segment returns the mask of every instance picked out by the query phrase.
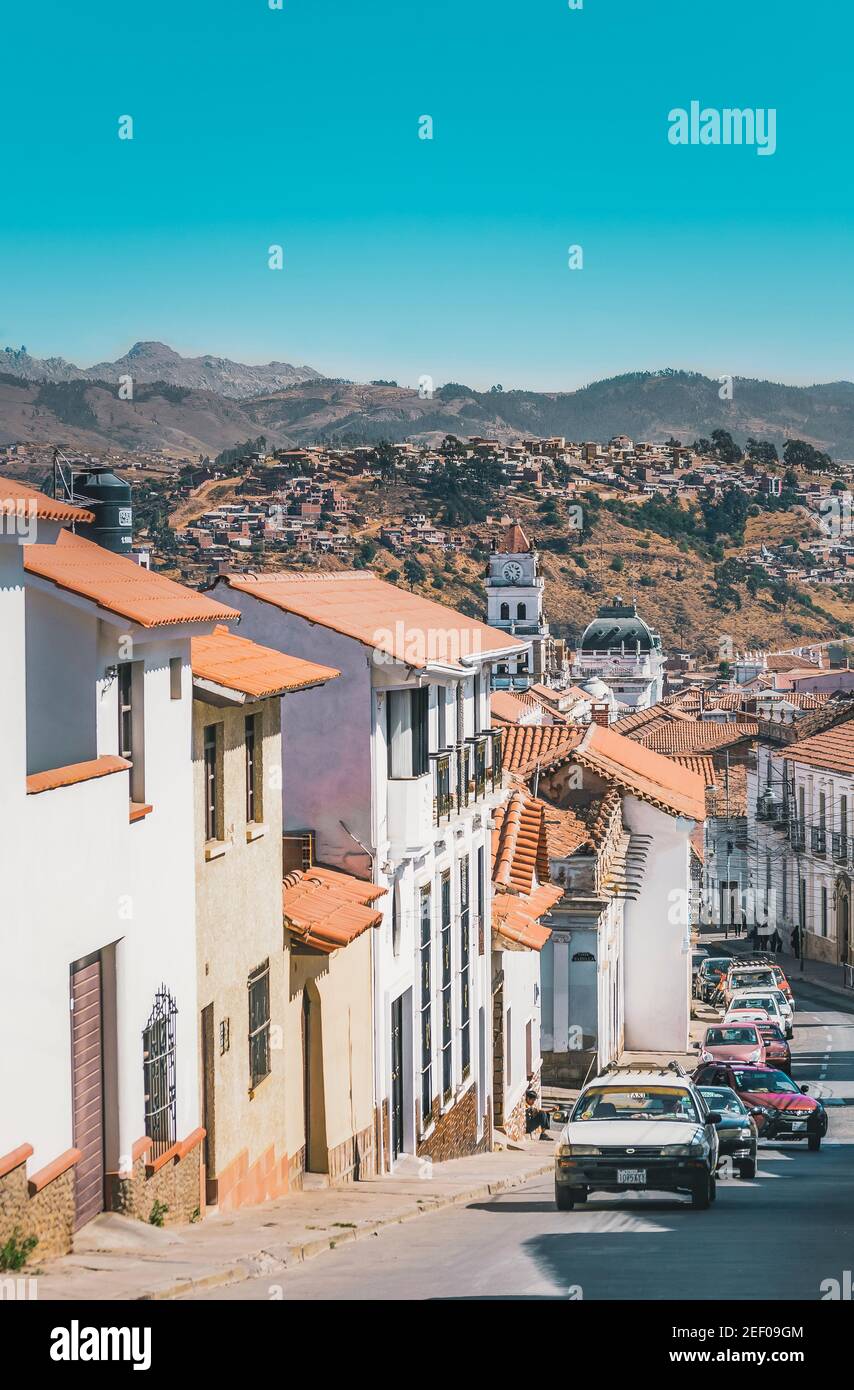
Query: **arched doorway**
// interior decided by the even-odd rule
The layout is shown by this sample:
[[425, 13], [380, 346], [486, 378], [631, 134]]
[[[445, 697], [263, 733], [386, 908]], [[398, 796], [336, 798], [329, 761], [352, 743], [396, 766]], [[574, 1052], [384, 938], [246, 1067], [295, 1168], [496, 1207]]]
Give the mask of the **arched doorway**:
[[836, 924], [836, 932], [838, 951], [838, 959], [841, 964], [848, 964], [850, 959], [851, 915], [851, 883], [847, 876], [843, 875], [838, 878], [836, 886], [837, 909]]

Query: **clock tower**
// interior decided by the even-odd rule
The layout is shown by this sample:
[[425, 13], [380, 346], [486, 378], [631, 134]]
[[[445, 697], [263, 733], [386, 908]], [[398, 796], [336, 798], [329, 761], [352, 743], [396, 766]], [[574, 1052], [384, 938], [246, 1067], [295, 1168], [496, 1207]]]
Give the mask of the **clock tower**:
[[487, 624], [531, 643], [531, 650], [514, 659], [499, 664], [493, 671], [492, 683], [494, 688], [524, 689], [533, 683], [546, 681], [551, 663], [551, 641], [548, 625], [543, 616], [543, 580], [538, 574], [538, 554], [519, 524], [515, 523], [505, 528], [490, 557], [487, 581]]

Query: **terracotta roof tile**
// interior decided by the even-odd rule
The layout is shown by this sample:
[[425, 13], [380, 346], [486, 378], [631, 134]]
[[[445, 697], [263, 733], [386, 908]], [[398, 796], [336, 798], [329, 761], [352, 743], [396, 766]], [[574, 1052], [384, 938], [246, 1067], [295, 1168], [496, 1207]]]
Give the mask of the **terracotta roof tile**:
[[258, 699], [316, 686], [338, 676], [340, 672], [331, 668], [275, 651], [232, 633], [219, 624], [211, 634], [192, 638], [191, 659], [193, 676]]
[[51, 581], [58, 587], [90, 600], [102, 608], [147, 628], [193, 622], [215, 622], [240, 617], [236, 611], [193, 590], [140, 566], [125, 556], [115, 554], [92, 542], [68, 532], [61, 532], [55, 544], [37, 544], [24, 546], [24, 566], [27, 572]]
[[518, 554], [530, 552], [532, 547], [521, 525], [516, 522], [504, 528], [500, 544], [500, 553]]
[[76, 784], [130, 769], [131, 763], [123, 758], [113, 755], [103, 755], [97, 758], [29, 775], [26, 780], [27, 794], [35, 794]]
[[15, 514], [19, 507], [25, 507], [28, 513], [34, 513], [38, 520], [51, 521], [67, 524], [95, 521], [93, 513], [81, 507], [70, 505], [60, 500], [52, 498], [28, 485], [17, 480], [3, 477], [0, 481], [0, 514]]
[[540, 702], [527, 696], [525, 692], [515, 692], [498, 690], [491, 693], [490, 706], [493, 719], [506, 724], [514, 724], [524, 720], [541, 719], [543, 707]]
[[631, 736], [646, 747], [661, 754], [698, 754], [724, 748], [758, 735], [759, 725], [754, 719], [721, 724], [710, 721], [693, 721], [639, 731]]
[[285, 924], [298, 939], [326, 954], [348, 945], [365, 931], [381, 922], [383, 913], [372, 905], [386, 893], [386, 889], [337, 870], [313, 866], [306, 871], [295, 871], [287, 875], [283, 883], [283, 915]]
[[518, 892], [526, 893], [530, 891], [537, 877], [547, 879], [549, 874], [548, 853], [544, 824], [545, 803], [533, 797], [525, 790], [520, 789], [511, 793], [507, 801], [494, 811], [495, 829], [493, 833], [493, 880], [496, 885], [511, 887]]
[[702, 821], [705, 813], [704, 788], [701, 777], [664, 756], [617, 732], [615, 728], [592, 724], [589, 728], [573, 759], [608, 780], [626, 792], [650, 803], [669, 814]]
[[365, 570], [351, 570], [307, 575], [300, 573], [224, 576], [224, 582], [269, 604], [350, 637], [401, 662], [417, 668], [438, 664], [464, 670], [469, 658], [527, 647], [526, 643], [464, 615], [448, 607], [380, 579]]
[[509, 945], [540, 951], [551, 934], [551, 929], [540, 924], [538, 918], [548, 912], [563, 896], [563, 887], [551, 884], [543, 884], [528, 895], [515, 895], [508, 893], [498, 893], [493, 898], [492, 924], [494, 933]]
[[846, 722], [794, 743], [782, 753], [782, 757], [793, 762], [850, 775], [854, 774], [854, 720], [849, 718]]
[[732, 765], [728, 771], [717, 769], [714, 780], [714, 788], [706, 791], [706, 812], [708, 816], [725, 817], [745, 817], [747, 813], [747, 769], [742, 765]]
[[538, 768], [547, 769], [567, 760], [580, 743], [585, 732], [585, 726], [556, 724], [548, 725], [517, 725], [505, 727], [502, 746], [502, 760], [505, 771], [526, 776]]
[[671, 759], [675, 762], [700, 776], [703, 780], [704, 788], [714, 785], [719, 774], [710, 755], [670, 754]]

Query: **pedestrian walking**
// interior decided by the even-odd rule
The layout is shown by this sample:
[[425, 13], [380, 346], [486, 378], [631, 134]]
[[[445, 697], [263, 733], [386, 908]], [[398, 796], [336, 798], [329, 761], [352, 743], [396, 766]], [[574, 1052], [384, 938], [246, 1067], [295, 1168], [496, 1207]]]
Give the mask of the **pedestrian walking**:
[[793, 929], [791, 935], [791, 948], [792, 954], [796, 957], [800, 955], [800, 932], [799, 925], [796, 925]]
[[771, 937], [770, 944], [772, 951], [776, 954], [780, 952], [782, 948], [782, 939], [779, 930], [776, 926]]

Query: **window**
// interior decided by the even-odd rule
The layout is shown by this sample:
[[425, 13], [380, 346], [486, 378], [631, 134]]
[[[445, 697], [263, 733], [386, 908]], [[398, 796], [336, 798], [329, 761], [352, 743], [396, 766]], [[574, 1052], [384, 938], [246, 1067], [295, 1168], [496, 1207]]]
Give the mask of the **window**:
[[423, 776], [428, 770], [428, 747], [429, 689], [425, 687], [415, 690], [389, 691], [387, 713], [388, 762], [388, 775], [391, 779]]
[[170, 699], [175, 700], [182, 698], [182, 677], [183, 663], [181, 657], [173, 657], [169, 659], [170, 682]]
[[525, 620], [527, 616], [527, 605], [524, 603], [518, 603], [517, 608], [517, 620]]
[[446, 692], [444, 686], [437, 686], [437, 749], [440, 750], [448, 746], [447, 733], [447, 705]]
[[783, 855], [782, 864], [782, 912], [784, 921], [787, 915], [788, 905], [788, 859]]
[[824, 792], [819, 792], [819, 824], [822, 829], [825, 828], [826, 820], [826, 796]]
[[506, 1014], [506, 1047], [505, 1070], [505, 1080], [508, 1090], [512, 1084], [513, 1075], [512, 1060], [512, 1008], [508, 1008]]
[[828, 933], [828, 896], [826, 886], [821, 886], [821, 935], [826, 937]]
[[429, 1122], [432, 1110], [432, 1044], [431, 1021], [431, 954], [432, 942], [431, 919], [431, 888], [426, 884], [420, 891], [420, 947], [421, 981], [421, 1111], [423, 1127]]
[[798, 790], [798, 807], [799, 805], [798, 816], [802, 825], [805, 820], [805, 788], [801, 785]]
[[178, 1011], [175, 1002], [164, 984], [157, 993], [148, 1022], [143, 1032], [144, 1100], [144, 1133], [152, 1139], [152, 1157], [158, 1157], [172, 1147], [177, 1138], [176, 1111], [176, 1068], [175, 1019]]
[[460, 1040], [461, 1072], [463, 1080], [469, 1075], [471, 1050], [470, 1027], [470, 910], [469, 902], [470, 884], [469, 859], [466, 855], [460, 862], [459, 929], [460, 953]]
[[441, 918], [441, 998], [442, 1020], [442, 1084], [443, 1102], [451, 1097], [453, 1086], [452, 1030], [452, 970], [451, 966], [452, 944], [451, 882], [449, 870], [441, 875], [440, 890]]
[[204, 731], [204, 782], [205, 840], [210, 841], [220, 838], [219, 830], [221, 822], [221, 803], [218, 746], [218, 725], [208, 725]]
[[840, 799], [840, 805], [839, 828], [841, 835], [846, 839], [848, 832], [848, 798], [844, 794]]
[[481, 698], [482, 686], [480, 673], [479, 672], [474, 675], [473, 682], [473, 714], [474, 718], [473, 727], [475, 733], [480, 732], [482, 726], [481, 713], [482, 705]]
[[400, 899], [398, 883], [395, 879], [391, 885], [391, 908], [392, 912], [391, 927], [393, 956], [397, 957], [400, 952], [401, 938]]
[[261, 745], [258, 736], [258, 714], [246, 716], [244, 737], [245, 755], [246, 800], [246, 823], [261, 822], [263, 814], [261, 793], [262, 781], [260, 765], [261, 757]]
[[510, 614], [509, 603], [503, 602], [500, 606], [500, 620], [509, 620]]
[[806, 923], [806, 880], [802, 876], [799, 880], [799, 926], [802, 933], [804, 931]]
[[144, 802], [143, 689], [143, 667], [141, 662], [127, 662], [118, 664], [118, 754], [132, 763], [130, 775], [130, 800], [139, 803]]
[[249, 1042], [250, 1086], [253, 1090], [270, 1072], [270, 1015], [269, 958], [248, 977]]

